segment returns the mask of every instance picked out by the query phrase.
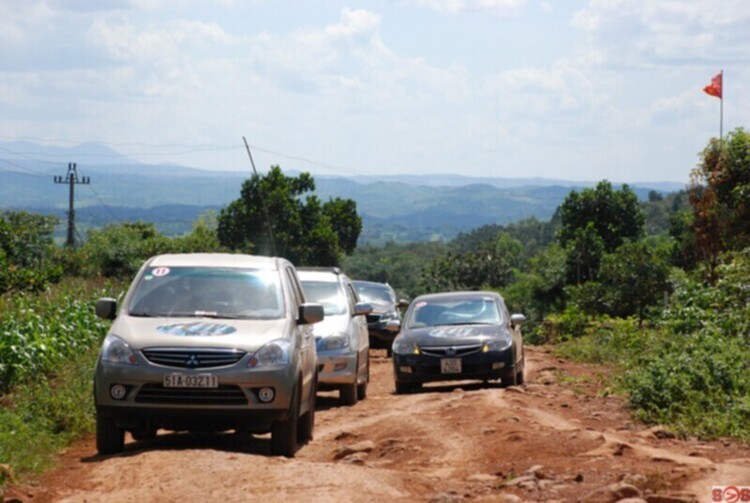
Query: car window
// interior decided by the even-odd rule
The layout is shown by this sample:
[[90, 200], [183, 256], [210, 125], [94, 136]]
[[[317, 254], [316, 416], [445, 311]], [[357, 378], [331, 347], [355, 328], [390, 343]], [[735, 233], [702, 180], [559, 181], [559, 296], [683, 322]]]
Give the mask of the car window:
[[338, 282], [322, 281], [302, 280], [302, 285], [306, 295], [309, 300], [323, 305], [325, 316], [347, 314], [347, 304], [348, 300], [342, 287]]
[[283, 315], [283, 303], [278, 273], [269, 270], [205, 267], [152, 267], [145, 270], [136, 287], [129, 305], [130, 316], [166, 317], [213, 316], [227, 318], [277, 319]]
[[396, 304], [395, 294], [392, 289], [384, 285], [372, 285], [360, 283], [355, 283], [355, 287], [359, 295], [365, 302], [369, 302], [381, 304]]
[[434, 300], [417, 302], [409, 315], [406, 325], [410, 328], [445, 325], [484, 324], [500, 324], [504, 318], [493, 298], [485, 298]]

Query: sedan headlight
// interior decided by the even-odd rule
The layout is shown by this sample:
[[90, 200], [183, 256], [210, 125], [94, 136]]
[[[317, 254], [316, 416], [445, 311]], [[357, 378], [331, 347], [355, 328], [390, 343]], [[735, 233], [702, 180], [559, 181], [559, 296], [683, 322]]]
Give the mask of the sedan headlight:
[[398, 338], [394, 340], [392, 348], [393, 352], [399, 354], [403, 355], [410, 354], [420, 354], [419, 347], [413, 342], [409, 341], [405, 339], [400, 339]]
[[121, 338], [112, 334], [108, 334], [105, 338], [102, 347], [101, 356], [101, 360], [113, 363], [120, 363], [133, 365], [137, 365], [138, 361], [136, 356], [128, 344]]
[[497, 339], [488, 341], [484, 343], [482, 350], [484, 352], [499, 352], [507, 350], [511, 347], [513, 342], [511, 338], [504, 339]]
[[279, 339], [266, 344], [253, 354], [248, 363], [248, 367], [253, 368], [267, 368], [288, 365], [290, 360], [290, 342], [285, 339]]
[[343, 349], [348, 348], [350, 344], [348, 335], [344, 333], [338, 333], [340, 334], [335, 334], [324, 337], [319, 341], [317, 345], [317, 349], [321, 351], [326, 351]]

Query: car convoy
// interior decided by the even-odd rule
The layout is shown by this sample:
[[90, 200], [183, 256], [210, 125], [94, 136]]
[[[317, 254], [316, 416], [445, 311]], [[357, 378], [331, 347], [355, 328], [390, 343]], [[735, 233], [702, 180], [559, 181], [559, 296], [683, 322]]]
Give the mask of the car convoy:
[[[385, 348], [393, 360], [396, 393], [414, 392], [426, 382], [452, 380], [500, 380], [502, 386], [524, 383], [524, 357], [521, 327], [526, 318], [519, 314], [510, 316], [501, 296], [493, 292], [459, 292], [423, 295], [410, 302], [398, 301], [390, 285], [351, 280], [337, 268], [296, 268], [285, 259], [237, 254], [197, 253], [160, 255], [145, 261], [120, 304], [115, 298], [102, 298], [96, 302], [96, 315], [114, 321], [103, 342], [94, 374], [94, 398], [96, 409], [96, 446], [100, 455], [123, 452], [126, 430], [136, 441], [155, 437], [158, 430], [218, 431], [231, 430], [253, 434], [270, 433], [270, 453], [293, 458], [299, 447], [313, 438], [317, 390], [337, 390], [341, 405], [353, 405], [367, 396], [370, 347]], [[399, 308], [408, 306], [402, 324]]]

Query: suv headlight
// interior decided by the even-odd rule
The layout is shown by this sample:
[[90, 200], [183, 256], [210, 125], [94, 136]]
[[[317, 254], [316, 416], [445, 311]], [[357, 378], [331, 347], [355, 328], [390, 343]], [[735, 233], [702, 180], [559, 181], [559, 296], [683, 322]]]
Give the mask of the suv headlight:
[[133, 365], [137, 365], [138, 363], [136, 356], [128, 344], [121, 338], [112, 334], [108, 334], [105, 338], [103, 342], [101, 354], [101, 360], [113, 363], [121, 363]]
[[394, 340], [392, 348], [393, 352], [399, 354], [405, 355], [408, 354], [420, 354], [419, 347], [413, 342], [398, 338]]
[[279, 339], [268, 343], [255, 352], [249, 360], [248, 367], [253, 368], [266, 368], [279, 366], [283, 366], [289, 364], [290, 358], [290, 342], [285, 339]]
[[399, 316], [398, 312], [394, 310], [395, 311], [390, 311], [383, 314], [381, 316], [379, 321], [382, 323], [386, 323], [389, 321], [394, 320], [398, 320]]
[[485, 342], [482, 349], [483, 352], [497, 352], [504, 351], [511, 347], [513, 342], [511, 338], [504, 339], [498, 339]]
[[348, 348], [350, 344], [348, 335], [344, 333], [338, 333], [340, 334], [335, 334], [324, 337], [318, 342], [317, 349], [321, 351], [325, 351], [343, 349]]

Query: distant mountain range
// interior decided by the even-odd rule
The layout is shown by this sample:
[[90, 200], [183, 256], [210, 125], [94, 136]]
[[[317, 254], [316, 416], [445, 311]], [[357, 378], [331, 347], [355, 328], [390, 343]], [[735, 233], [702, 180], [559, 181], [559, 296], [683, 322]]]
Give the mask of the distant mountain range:
[[[141, 220], [154, 222], [162, 233], [173, 235], [188, 232], [199, 215], [208, 210], [217, 211], [239, 196], [242, 183], [251, 172], [209, 171], [174, 165], [146, 165], [128, 158], [105, 146], [89, 144], [72, 147], [46, 147], [27, 142], [0, 142], [0, 209], [17, 209], [56, 214], [65, 219], [68, 201], [68, 186], [54, 183], [52, 177], [66, 174], [68, 161], [77, 160], [79, 177], [90, 177], [90, 185], [76, 185], [75, 190], [77, 226], [82, 230], [111, 222]], [[547, 220], [570, 191], [596, 184], [538, 178], [519, 179], [436, 174], [421, 175], [347, 176], [330, 176], [314, 174], [317, 195], [324, 201], [333, 196], [356, 200], [365, 228], [359, 242], [381, 243], [391, 240], [400, 242], [449, 239], [459, 233], [490, 223], [504, 224], [532, 216]], [[684, 184], [672, 182], [629, 184], [644, 199], [651, 190], [671, 192], [684, 188]]]

